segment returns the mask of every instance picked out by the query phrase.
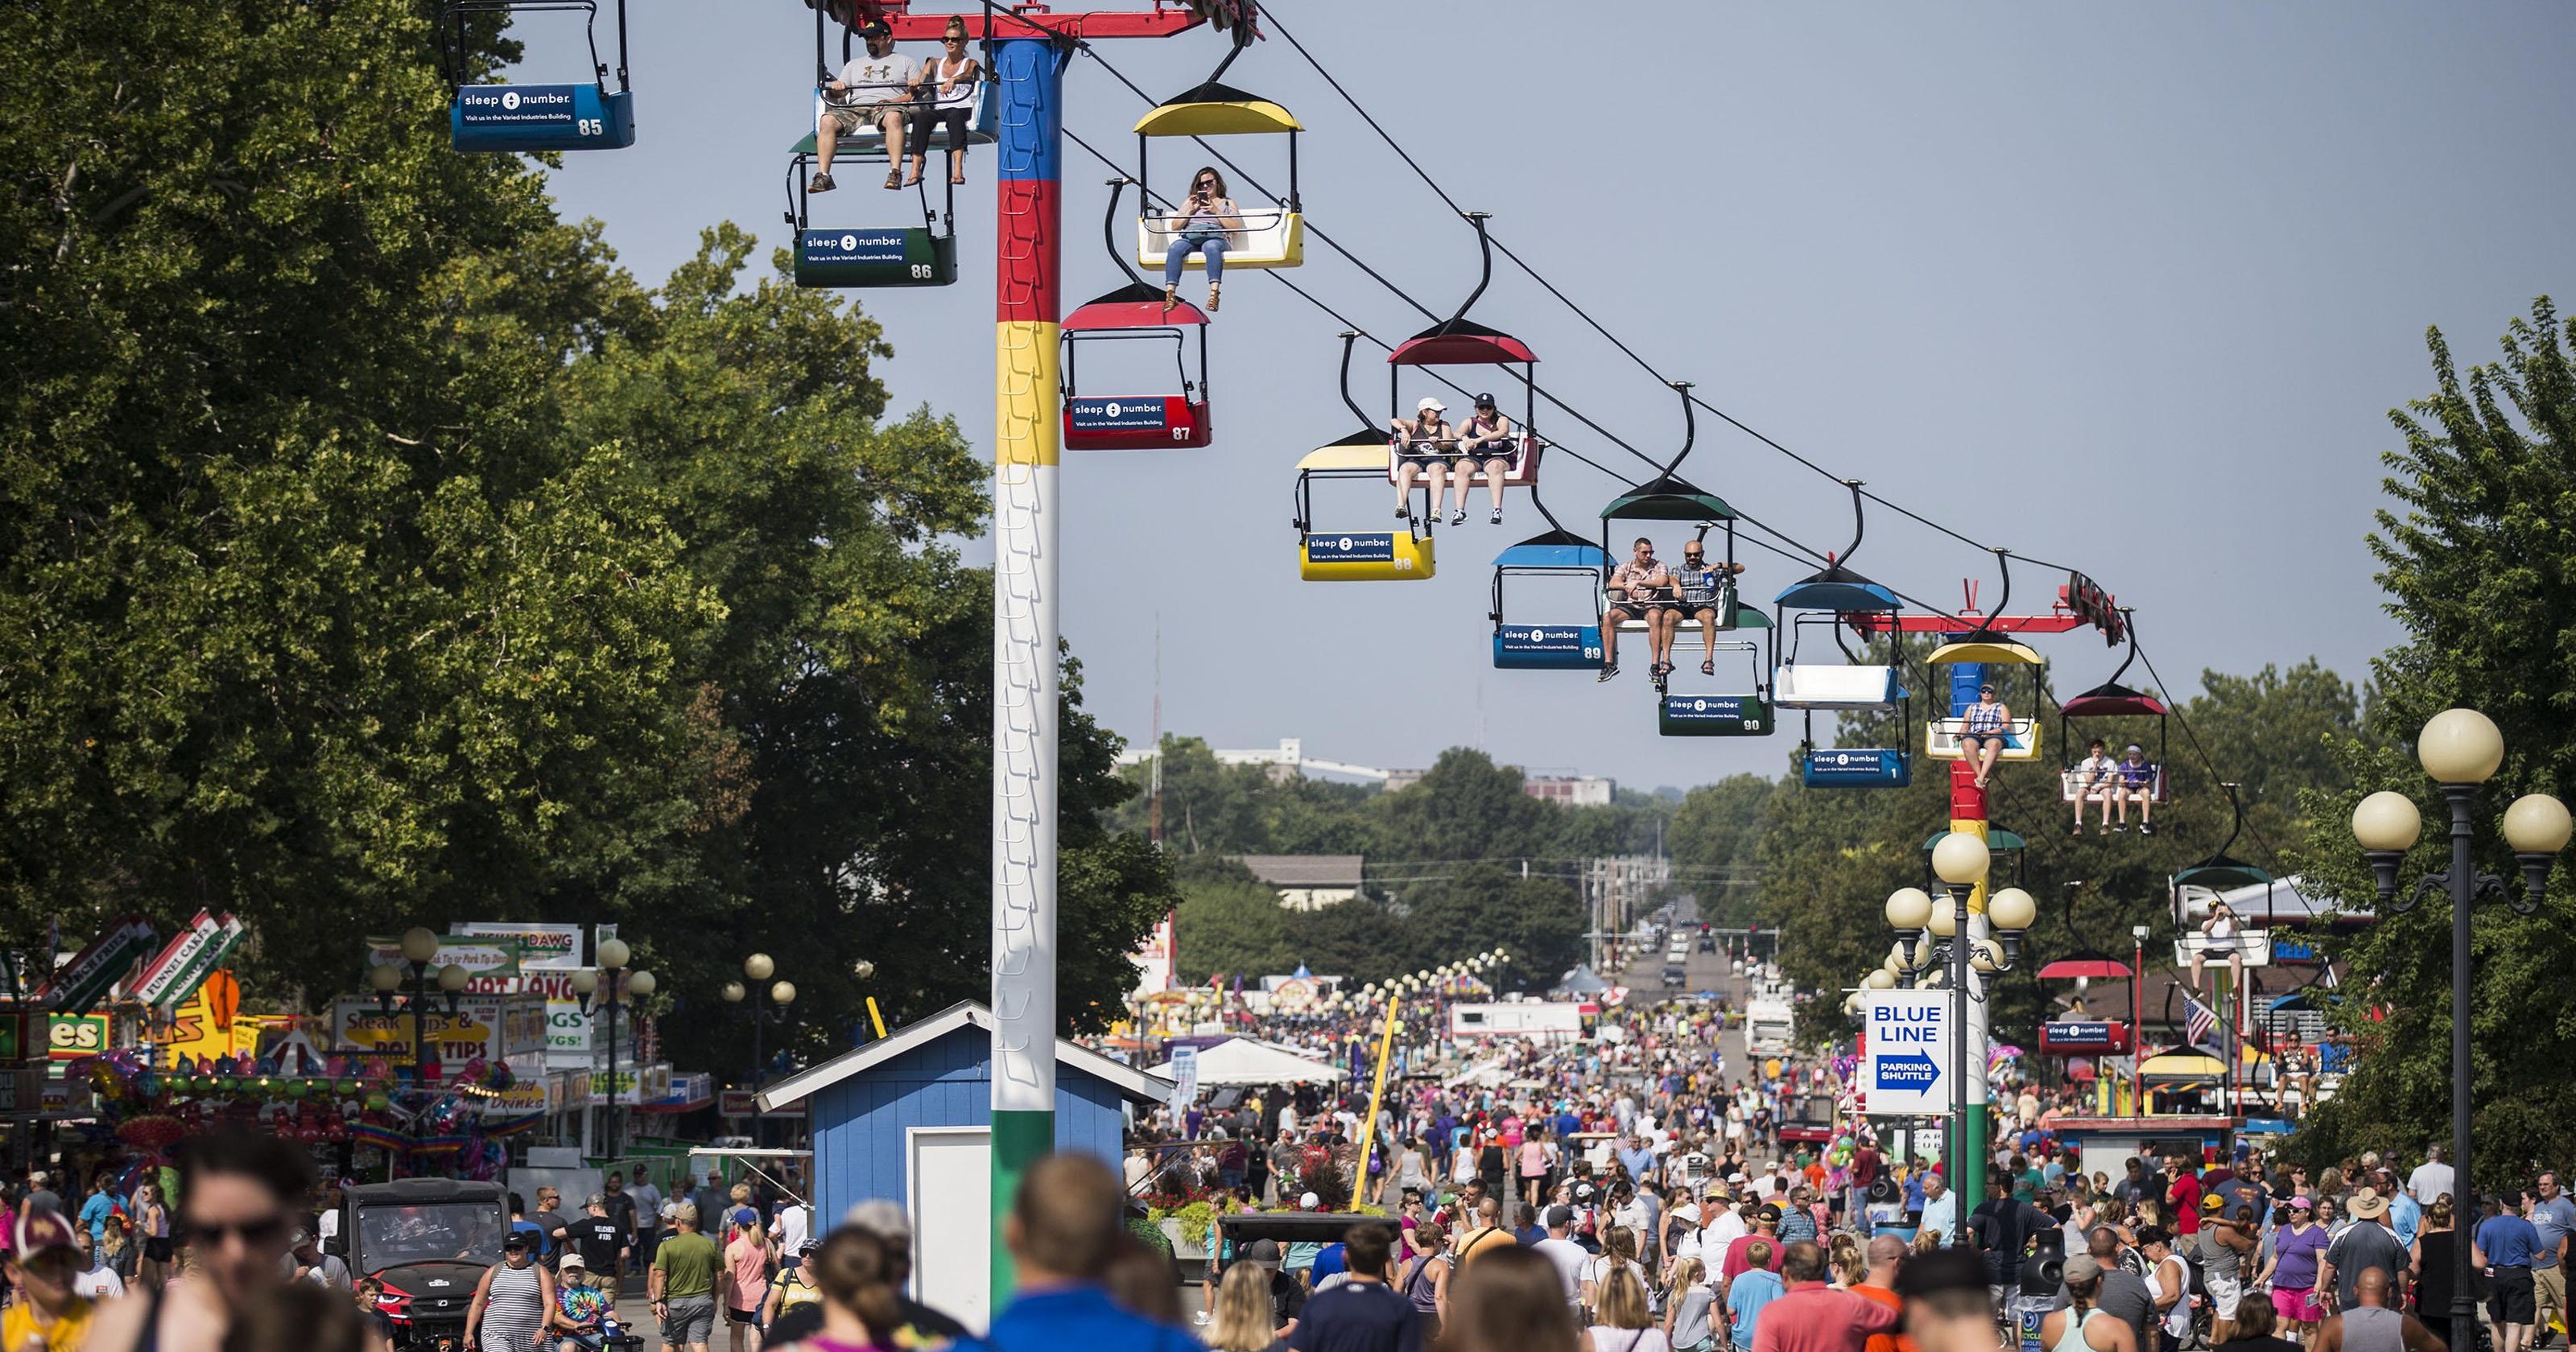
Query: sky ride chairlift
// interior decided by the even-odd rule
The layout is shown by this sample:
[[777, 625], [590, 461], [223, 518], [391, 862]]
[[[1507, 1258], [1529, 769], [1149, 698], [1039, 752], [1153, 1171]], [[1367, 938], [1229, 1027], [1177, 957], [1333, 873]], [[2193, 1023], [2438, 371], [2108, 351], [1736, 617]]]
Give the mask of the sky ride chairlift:
[[1335, 531], [1314, 529], [1313, 489], [1319, 481], [1384, 480], [1390, 472], [1390, 439], [1383, 425], [1374, 424], [1350, 397], [1347, 381], [1351, 352], [1359, 332], [1343, 332], [1343, 401], [1361, 424], [1359, 429], [1306, 455], [1298, 462], [1293, 523], [1300, 536], [1300, 579], [1307, 581], [1388, 581], [1425, 580], [1435, 574], [1435, 544], [1428, 526], [1408, 521], [1404, 530]]
[[[815, 128], [792, 147], [788, 171], [789, 208], [783, 219], [796, 233], [792, 278], [797, 286], [811, 288], [856, 288], [946, 286], [957, 281], [955, 185], [940, 175], [945, 200], [937, 210], [928, 199], [929, 173], [915, 190], [923, 225], [919, 227], [812, 228], [810, 222], [807, 168], [818, 152], [819, 127], [829, 105], [824, 83], [837, 77], [826, 63], [826, 28], [824, 6], [816, 6], [816, 57], [818, 73], [814, 107]], [[835, 161], [889, 161], [884, 130], [872, 121], [837, 138]], [[984, 73], [965, 139], [970, 146], [993, 143], [998, 86]], [[841, 52], [845, 63], [852, 56], [853, 31], [844, 27]], [[931, 146], [906, 146], [907, 153], [945, 147], [944, 134]], [[897, 104], [907, 118], [929, 103]]]
[[[1894, 666], [1860, 664], [1844, 643], [1840, 628], [1853, 614], [1893, 615], [1901, 606], [1893, 592], [1848, 567], [1864, 532], [1859, 481], [1845, 481], [1854, 498], [1855, 538], [1839, 559], [1829, 556], [1826, 568], [1783, 590], [1775, 599], [1774, 643], [1784, 629], [1790, 636], [1790, 652], [1775, 668], [1772, 689], [1777, 708], [1803, 710], [1806, 725], [1798, 753], [1802, 783], [1808, 788], [1900, 788], [1911, 783], [1911, 752], [1906, 740], [1913, 721], [1911, 700]], [[1898, 745], [1878, 748], [1817, 748], [1813, 736], [1814, 711], [1854, 712], [1899, 708]], [[1799, 663], [1798, 654], [1804, 629], [1820, 624], [1831, 626], [1835, 643], [1849, 661], [1843, 664]], [[1890, 645], [1899, 642], [1891, 627]]]
[[[609, 66], [600, 60], [596, 36], [597, 0], [444, 0], [440, 7], [441, 56], [451, 87], [451, 146], [461, 152], [528, 152], [606, 150], [631, 147], [635, 138], [633, 98], [628, 76], [625, 0], [614, 0], [617, 24], [617, 90], [608, 90]], [[595, 77], [591, 82], [558, 84], [465, 83], [466, 26], [475, 16], [521, 12], [580, 12], [584, 17]]]
[[[1197, 306], [1177, 301], [1166, 310], [1161, 291], [1137, 278], [1116, 249], [1114, 229], [1124, 179], [1114, 179], [1104, 234], [1112, 258], [1129, 276], [1131, 283], [1080, 306], [1062, 321], [1063, 446], [1069, 450], [1201, 449], [1212, 443], [1207, 355], [1207, 317]], [[1078, 396], [1075, 363], [1079, 344], [1122, 340], [1155, 342], [1172, 341], [1180, 391], [1178, 395]], [[1190, 379], [1185, 330], [1195, 326], [1198, 337], [1198, 380]]]
[[[1925, 658], [1928, 665], [1968, 663], [2028, 668], [2030, 678], [2026, 710], [2035, 710], [2043, 696], [2040, 687], [2041, 657], [2035, 650], [1986, 624], [1943, 643]], [[1967, 760], [1961, 742], [1967, 721], [1963, 716], [1926, 719], [1926, 756], [1941, 760]], [[2009, 719], [2004, 730], [2005, 747], [1997, 755], [1998, 761], [2028, 761], [2038, 757], [2041, 720], [2027, 714]], [[1995, 550], [2003, 578], [2002, 596], [1991, 615], [2004, 615], [2010, 596], [2009, 555]], [[2014, 703], [2001, 677], [1989, 676], [2006, 706]]]
[[[2154, 752], [2151, 800], [2159, 805], [2169, 802], [2167, 725], [2168, 707], [2156, 696], [2120, 685], [2120, 678], [2137, 659], [2138, 648], [2131, 610], [2119, 608], [2119, 631], [2128, 638], [2129, 650], [2121, 665], [2104, 684], [2066, 699], [2061, 706], [2061, 755], [2067, 762], [2061, 770], [2061, 801], [2074, 804], [2079, 794], [2076, 754], [2087, 743], [2077, 739], [2070, 724], [2086, 719], [2152, 717], [2157, 720], [2157, 745]], [[2106, 752], [2118, 761], [2122, 753], [2106, 745]]]
[[1596, 585], [1609, 563], [1601, 548], [1559, 528], [1508, 547], [1496, 556], [1490, 617], [1493, 621], [1492, 662], [1497, 670], [1598, 670], [1604, 650], [1597, 615], [1562, 624], [1513, 622], [1505, 617], [1506, 578], [1579, 577]]
[[[1487, 212], [1464, 213], [1477, 232], [1482, 266], [1479, 283], [1451, 317], [1404, 340], [1389, 351], [1390, 395], [1389, 424], [1407, 421], [1401, 383], [1404, 369], [1470, 365], [1495, 365], [1524, 385], [1524, 414], [1501, 483], [1504, 488], [1536, 489], [1544, 441], [1534, 431], [1535, 406], [1534, 351], [1515, 337], [1464, 317], [1489, 284], [1491, 272], [1491, 242], [1486, 230]], [[1380, 434], [1390, 447], [1385, 474], [1389, 485], [1401, 484], [1397, 457], [1406, 443], [1403, 439]], [[1445, 470], [1461, 458], [1486, 458], [1461, 456], [1452, 444], [1424, 457]], [[1436, 496], [1426, 494], [1426, 509], [1438, 500]]]
[[[1288, 190], [1285, 203], [1237, 210], [1242, 229], [1228, 231], [1223, 265], [1229, 269], [1297, 268], [1303, 264], [1303, 236], [1296, 143], [1303, 126], [1281, 105], [1217, 82], [1254, 35], [1249, 24], [1235, 26], [1235, 44], [1206, 82], [1152, 109], [1134, 125], [1139, 139], [1138, 182], [1150, 185], [1148, 151], [1153, 138], [1283, 134], [1288, 138]], [[1149, 190], [1140, 193], [1136, 256], [1138, 267], [1163, 268], [1169, 248], [1182, 236], [1171, 223], [1173, 213], [1155, 211]], [[1204, 269], [1204, 261], [1194, 249], [1184, 259], [1185, 268]]]
[[[1665, 736], [1769, 736], [1774, 729], [1774, 708], [1762, 673], [1761, 644], [1753, 639], [1722, 639], [1717, 634], [1770, 629], [1771, 621], [1758, 610], [1741, 603], [1736, 580], [1740, 570], [1735, 557], [1734, 512], [1723, 500], [1676, 476], [1675, 471], [1695, 442], [1695, 419], [1686, 382], [1672, 382], [1682, 399], [1686, 428], [1685, 446], [1656, 478], [1617, 497], [1599, 512], [1601, 560], [1597, 602], [1604, 625], [1610, 623], [1612, 559], [1626, 556], [1612, 548], [1613, 522], [1646, 521], [1693, 522], [1700, 541], [1722, 524], [1726, 548], [1723, 565], [1716, 570], [1716, 594], [1703, 603], [1695, 601], [1676, 629], [1672, 652], [1677, 670], [1685, 651], [1696, 646], [1711, 661], [1719, 651], [1748, 654], [1753, 670], [1751, 693], [1675, 692], [1668, 683], [1658, 691], [1658, 731]], [[1620, 634], [1645, 637], [1648, 626], [1644, 620], [1623, 617], [1617, 621]], [[1714, 634], [1695, 612], [1703, 607], [1715, 613]], [[1685, 641], [1695, 634], [1698, 644]]]

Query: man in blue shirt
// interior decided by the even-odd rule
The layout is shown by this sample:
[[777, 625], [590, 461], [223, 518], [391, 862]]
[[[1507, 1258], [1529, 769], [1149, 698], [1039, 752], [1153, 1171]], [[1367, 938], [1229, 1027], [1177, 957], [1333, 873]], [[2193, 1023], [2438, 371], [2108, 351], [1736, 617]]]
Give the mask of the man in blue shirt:
[[1100, 1279], [1120, 1241], [1124, 1187], [1106, 1164], [1086, 1155], [1054, 1154], [1035, 1162], [1023, 1177], [1005, 1224], [1005, 1242], [1014, 1262], [1017, 1285], [1011, 1304], [992, 1322], [987, 1339], [1001, 1352], [1056, 1352], [1071, 1347], [1096, 1352], [1198, 1352], [1200, 1345], [1188, 1332], [1135, 1315], [1115, 1305]]
[[2527, 1213], [2539, 1241], [2533, 1261], [2536, 1327], [2545, 1327], [2553, 1311], [2563, 1319], [2567, 1308], [2564, 1261], [2572, 1232], [2576, 1232], [2576, 1201], [2572, 1201], [2562, 1192], [2557, 1174], [2551, 1171], [2538, 1174], [2535, 1196], [2531, 1199]]
[[1410, 1300], [1393, 1290], [1386, 1278], [1394, 1238], [1383, 1225], [1365, 1224], [1352, 1227], [1339, 1247], [1346, 1256], [1348, 1277], [1343, 1283], [1309, 1300], [1285, 1345], [1294, 1352], [1418, 1352], [1424, 1343], [1420, 1322]]
[[109, 1182], [107, 1174], [103, 1171], [93, 1177], [92, 1188], [79, 1213], [79, 1221], [90, 1233], [92, 1254], [104, 1254], [104, 1239], [106, 1228], [115, 1211], [115, 1204], [108, 1194]]
[[2532, 1267], [2540, 1243], [2534, 1225], [2520, 1214], [2523, 1198], [2518, 1191], [2508, 1189], [2499, 1196], [2500, 1214], [2485, 1220], [2477, 1227], [2472, 1248], [2472, 1265], [2491, 1270], [2490, 1310], [2496, 1333], [2496, 1352], [2523, 1352], [2528, 1347], [2535, 1317], [2535, 1294]]

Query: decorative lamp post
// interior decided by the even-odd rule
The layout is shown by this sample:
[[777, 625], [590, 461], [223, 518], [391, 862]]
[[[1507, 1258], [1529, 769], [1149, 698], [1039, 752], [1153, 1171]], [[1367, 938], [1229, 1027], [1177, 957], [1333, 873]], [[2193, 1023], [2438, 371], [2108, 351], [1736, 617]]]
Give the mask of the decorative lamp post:
[[629, 944], [613, 938], [600, 942], [596, 952], [597, 968], [575, 972], [572, 984], [583, 1013], [590, 1014], [595, 996], [604, 1010], [608, 1033], [607, 1104], [605, 1115], [603, 1159], [617, 1160], [619, 1152], [616, 1111], [619, 1092], [617, 1076], [617, 1014], [621, 1003], [653, 994], [658, 982], [651, 971], [623, 971], [632, 956]]
[[460, 995], [470, 983], [470, 974], [462, 967], [453, 963], [432, 967], [441, 946], [439, 936], [426, 928], [415, 926], [406, 931], [399, 942], [402, 963], [373, 967], [367, 975], [370, 986], [377, 998], [380, 1012], [391, 1016], [395, 992], [409, 987], [404, 1003], [412, 1019], [411, 1057], [416, 1083], [425, 1081], [431, 1063], [427, 1053], [424, 1025], [430, 987], [434, 984], [443, 995], [447, 1015], [452, 1021], [458, 1013]]
[[[2006, 888], [1989, 896], [1981, 921], [1990, 934], [1978, 934], [1980, 918], [1971, 908], [1971, 899], [1989, 872], [1992, 856], [1985, 841], [1972, 833], [1954, 832], [1939, 840], [1931, 854], [1934, 871], [1950, 894], [1948, 905], [1940, 905], [1919, 888], [1900, 889], [1887, 899], [1884, 917], [1901, 938], [1890, 960], [1898, 967], [1880, 969], [1864, 985], [1887, 990], [1903, 975], [1929, 976], [1928, 985], [1947, 985], [1951, 998], [1949, 1176], [1953, 1190], [1969, 1195], [1973, 1181], [1982, 1174], [1982, 1118], [1975, 1120], [1977, 1142], [1971, 1140], [1971, 1115], [1984, 1112], [1983, 1096], [1972, 1096], [1971, 1057], [1981, 1066], [1985, 1047], [1971, 1045], [1971, 1000], [1982, 1006], [1991, 977], [2012, 969], [2019, 958], [2022, 935], [2036, 919], [2036, 901], [2020, 888]], [[1967, 1245], [1967, 1202], [1962, 1202], [1953, 1244]], [[1914, 943], [1914, 936], [1929, 931], [1930, 945]]]
[[[783, 1026], [787, 1020], [788, 1008], [797, 996], [793, 983], [778, 981], [768, 987], [768, 994], [773, 1008], [764, 1007], [757, 1001], [752, 1002], [749, 1012], [752, 1025], [754, 1049], [754, 1068], [753, 1087], [755, 1091], [765, 1082], [766, 1061], [762, 1049], [762, 1025], [775, 1021]], [[754, 983], [768, 981], [776, 970], [774, 961], [766, 953], [756, 953], [743, 960], [743, 973]], [[728, 1004], [742, 1005], [752, 992], [741, 982], [729, 981], [720, 989], [723, 998]]]
[[[2503, 765], [2503, 737], [2491, 720], [2477, 711], [2455, 707], [2433, 716], [2418, 735], [2417, 758], [2449, 804], [2451, 857], [2448, 869], [2424, 875], [2401, 902], [2398, 873], [2404, 857], [2421, 836], [2421, 816], [2410, 796], [2386, 790], [2368, 795], [2352, 814], [2352, 830], [2373, 870], [2380, 907], [2388, 914], [2409, 913], [2429, 897], [2447, 895], [2452, 905], [2452, 1156], [2455, 1214], [2465, 1219], [2479, 1215], [2472, 1172], [2471, 1063], [2472, 905], [2478, 901], [2503, 901], [2524, 915], [2535, 912], [2545, 897], [2549, 870], [2572, 836], [2569, 809], [2554, 797], [2537, 793], [2516, 799], [2503, 814], [2502, 831], [2524, 873], [2523, 889], [2518, 897], [2503, 878], [2477, 872], [2472, 859], [2473, 811], [2481, 786]], [[2471, 1245], [2454, 1242], [2452, 1328], [2474, 1329], [2478, 1315], [2472, 1288]]]

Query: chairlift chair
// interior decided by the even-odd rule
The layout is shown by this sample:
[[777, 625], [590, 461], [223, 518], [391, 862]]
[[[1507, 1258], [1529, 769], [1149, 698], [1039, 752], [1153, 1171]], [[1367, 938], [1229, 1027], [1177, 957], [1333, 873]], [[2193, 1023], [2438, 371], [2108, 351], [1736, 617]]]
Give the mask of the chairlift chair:
[[1559, 528], [1508, 547], [1495, 557], [1491, 617], [1493, 622], [1492, 659], [1494, 668], [1510, 670], [1596, 670], [1600, 664], [1603, 650], [1598, 614], [1561, 624], [1514, 621], [1507, 616], [1506, 583], [1507, 578], [1580, 578], [1595, 583], [1608, 563], [1600, 548]]
[[[631, 147], [635, 138], [633, 95], [627, 71], [626, 0], [614, 0], [617, 28], [616, 90], [607, 87], [610, 67], [600, 59], [596, 31], [598, 0], [441, 0], [439, 26], [442, 64], [451, 86], [450, 125], [452, 148], [464, 152], [532, 152], [605, 150]], [[479, 16], [515, 14], [521, 12], [562, 12], [582, 14], [595, 78], [588, 82], [554, 84], [466, 83], [467, 25]]]
[[[1149, 185], [1149, 146], [1157, 138], [1284, 134], [1288, 139], [1288, 191], [1284, 201], [1265, 207], [1237, 207], [1243, 228], [1230, 232], [1223, 264], [1229, 269], [1278, 269], [1303, 265], [1303, 230], [1299, 198], [1297, 148], [1302, 125], [1280, 104], [1216, 82], [1213, 78], [1150, 111], [1134, 125], [1139, 140], [1138, 180]], [[1163, 268], [1170, 245], [1180, 236], [1171, 223], [1173, 212], [1156, 212], [1150, 190], [1140, 196], [1135, 259], [1139, 266]], [[1203, 260], [1194, 251], [1184, 260], [1187, 268], [1204, 268]]]
[[[1078, 307], [1062, 321], [1063, 445], [1068, 450], [1194, 449], [1208, 446], [1212, 439], [1207, 373], [1207, 318], [1197, 307], [1181, 302], [1166, 312], [1159, 291], [1136, 282]], [[1098, 396], [1077, 393], [1077, 351], [1085, 342], [1140, 341], [1157, 344], [1170, 341], [1178, 375], [1179, 394]], [[1185, 329], [1197, 329], [1199, 379], [1190, 379]]]
[[1297, 465], [1294, 522], [1300, 538], [1300, 579], [1307, 581], [1401, 581], [1429, 579], [1435, 572], [1435, 543], [1429, 531], [1408, 524], [1397, 530], [1340, 531], [1315, 529], [1314, 488], [1320, 481], [1383, 480], [1390, 455], [1385, 434], [1378, 428], [1363, 428], [1304, 456]]
[[[1479, 460], [1508, 459], [1502, 487], [1535, 489], [1544, 442], [1535, 432], [1535, 354], [1521, 339], [1464, 317], [1489, 284], [1491, 272], [1491, 241], [1486, 229], [1486, 212], [1465, 213], [1478, 235], [1482, 271], [1478, 285], [1451, 317], [1408, 338], [1389, 351], [1389, 423], [1402, 422], [1406, 418], [1401, 385], [1404, 369], [1480, 365], [1495, 365], [1524, 386], [1524, 408], [1512, 456], [1502, 457], [1488, 454], [1472, 457]], [[1445, 466], [1467, 457], [1449, 449], [1428, 457]], [[1391, 460], [1388, 472], [1390, 483], [1398, 483], [1398, 464]], [[1401, 438], [1389, 438], [1400, 451]]]
[[2119, 680], [2139, 655], [2134, 623], [2129, 608], [2122, 608], [2130, 651], [2106, 683], [2064, 700], [2061, 705], [2061, 796], [2062, 802], [2075, 803], [2080, 795], [2073, 753], [2087, 743], [2077, 737], [2071, 723], [2092, 719], [2152, 717], [2157, 720], [2157, 746], [2155, 750], [2152, 801], [2159, 805], [2169, 801], [2167, 771], [2169, 746], [2167, 736], [2169, 709], [2159, 697], [2126, 687]]
[[[1775, 726], [1774, 704], [1761, 678], [1761, 642], [1753, 639], [1716, 640], [1718, 652], [1742, 652], [1748, 656], [1754, 674], [1751, 693], [1710, 693], [1666, 688], [1658, 697], [1658, 733], [1664, 736], [1770, 736]], [[1758, 612], [1745, 607], [1739, 619], [1750, 619], [1753, 628], [1768, 628], [1768, 622]], [[1686, 679], [1678, 669], [1671, 679], [1686, 685], [1700, 678], [1695, 671]], [[1676, 642], [1675, 657], [1680, 656], [1680, 645]]]
[[[1895, 666], [1861, 663], [1844, 643], [1841, 628], [1852, 615], [1892, 615], [1901, 607], [1892, 590], [1874, 582], [1848, 566], [1864, 534], [1859, 480], [1846, 480], [1853, 497], [1856, 529], [1853, 541], [1840, 555], [1828, 555], [1828, 567], [1784, 589], [1775, 599], [1773, 639], [1788, 635], [1789, 650], [1775, 666], [1772, 689], [1776, 707], [1801, 710], [1805, 726], [1797, 758], [1803, 785], [1812, 788], [1897, 788], [1911, 784], [1910, 730], [1914, 719], [1911, 699]], [[1899, 733], [1895, 746], [1874, 748], [1818, 748], [1812, 722], [1816, 712], [1858, 712], [1899, 709]], [[1829, 625], [1843, 663], [1800, 662], [1799, 657], [1807, 629]]]

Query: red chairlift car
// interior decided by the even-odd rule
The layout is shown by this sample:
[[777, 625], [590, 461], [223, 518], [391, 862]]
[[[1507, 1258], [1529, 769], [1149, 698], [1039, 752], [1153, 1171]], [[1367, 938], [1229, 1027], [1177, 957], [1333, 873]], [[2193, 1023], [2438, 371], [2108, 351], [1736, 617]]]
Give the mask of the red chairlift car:
[[[1212, 426], [1207, 379], [1207, 316], [1197, 307], [1182, 301], [1165, 310], [1160, 291], [1137, 281], [1076, 308], [1062, 323], [1063, 445], [1068, 450], [1202, 449], [1212, 443]], [[1077, 392], [1077, 351], [1082, 344], [1120, 341], [1171, 342], [1178, 375], [1179, 394], [1084, 395]], [[1190, 378], [1186, 331], [1195, 327], [1198, 339], [1198, 379]]]

